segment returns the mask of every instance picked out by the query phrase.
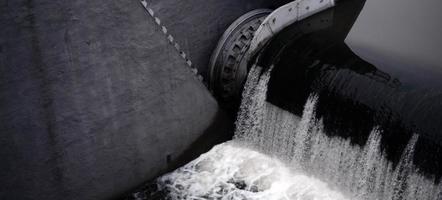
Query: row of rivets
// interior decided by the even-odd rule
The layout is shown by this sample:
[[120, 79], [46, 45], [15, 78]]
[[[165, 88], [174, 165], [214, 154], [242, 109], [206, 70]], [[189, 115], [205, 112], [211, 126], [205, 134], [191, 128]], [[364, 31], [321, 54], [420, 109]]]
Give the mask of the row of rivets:
[[185, 61], [186, 64], [190, 67], [192, 72], [196, 75], [199, 80], [203, 82], [203, 78], [202, 76], [198, 74], [198, 69], [194, 67], [192, 61], [188, 58], [186, 53], [180, 50], [180, 45], [175, 41], [174, 37], [170, 34], [168, 34], [168, 29], [163, 25], [161, 25], [161, 20], [157, 17], [156, 17], [154, 12], [150, 7], [149, 9], [148, 4], [146, 0], [141, 0], [141, 3], [145, 9], [146, 9], [150, 16], [154, 18], [156, 24], [161, 27], [161, 31], [165, 34], [170, 44], [172, 44], [177, 51], [180, 55]]

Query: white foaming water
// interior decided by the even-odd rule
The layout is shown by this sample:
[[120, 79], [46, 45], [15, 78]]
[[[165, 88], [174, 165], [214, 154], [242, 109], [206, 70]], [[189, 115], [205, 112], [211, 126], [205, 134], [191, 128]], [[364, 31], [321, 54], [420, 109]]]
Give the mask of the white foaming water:
[[174, 172], [162, 177], [158, 180], [163, 189], [169, 192], [169, 198], [174, 199], [215, 199], [238, 200], [250, 199], [263, 200], [345, 200], [346, 198], [341, 194], [330, 189], [324, 182], [301, 173], [297, 173], [287, 168], [285, 164], [276, 159], [254, 150], [242, 147], [240, 143], [232, 142], [232, 141], [214, 147], [211, 151], [202, 155], [198, 158], [190, 163]]
[[259, 67], [254, 66], [249, 74], [244, 90], [243, 98], [236, 123], [235, 139], [231, 142], [217, 146], [191, 163], [159, 179], [159, 187], [169, 192], [169, 196], [173, 199], [297, 199], [346, 199], [343, 194], [350, 199], [366, 200], [370, 199], [389, 200], [442, 200], [442, 192], [441, 187], [419, 173], [413, 164], [414, 146], [418, 139], [417, 135], [413, 136], [406, 147], [399, 162], [396, 166], [387, 160], [380, 147], [381, 137], [381, 129], [374, 127], [365, 145], [361, 146], [351, 144], [350, 140], [337, 137], [330, 137], [324, 132], [322, 120], [315, 118], [315, 107], [318, 100], [318, 96], [312, 95], [307, 101], [301, 118], [270, 104], [265, 101], [270, 74], [270, 70], [264, 71]]

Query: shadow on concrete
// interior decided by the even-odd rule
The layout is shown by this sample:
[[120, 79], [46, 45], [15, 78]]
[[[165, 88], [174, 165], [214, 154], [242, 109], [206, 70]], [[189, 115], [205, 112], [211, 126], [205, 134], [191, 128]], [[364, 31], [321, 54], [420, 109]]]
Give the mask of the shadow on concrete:
[[[165, 174], [170, 172], [182, 166], [195, 159], [202, 154], [209, 151], [212, 147], [216, 145], [227, 141], [232, 139], [234, 131], [234, 117], [231, 115], [220, 109], [219, 109], [216, 114], [212, 123], [204, 132], [201, 136], [194, 141], [187, 150], [186, 150], [173, 161], [175, 162], [170, 162], [167, 169], [160, 174]], [[133, 199], [130, 195], [136, 192], [140, 192], [142, 191], [147, 192], [151, 191], [156, 193], [157, 187], [156, 189], [155, 179], [159, 177], [155, 177], [154, 179], [148, 180], [140, 186], [137, 187], [119, 196], [115, 199], [125, 200], [129, 200]], [[148, 199], [164, 199], [164, 193], [158, 192], [153, 195], [148, 197]]]

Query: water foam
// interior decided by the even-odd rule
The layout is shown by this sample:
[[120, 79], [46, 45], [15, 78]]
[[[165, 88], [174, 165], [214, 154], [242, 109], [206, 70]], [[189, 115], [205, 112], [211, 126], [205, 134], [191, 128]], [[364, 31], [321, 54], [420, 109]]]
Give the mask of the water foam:
[[162, 190], [166, 190], [171, 199], [217, 199], [242, 200], [246, 199], [267, 200], [347, 200], [343, 195], [329, 188], [327, 184], [319, 180], [301, 173], [297, 173], [286, 167], [286, 165], [277, 159], [268, 156], [252, 149], [242, 147], [241, 144], [234, 142], [228, 142], [217, 146], [190, 163], [172, 173], [165, 175], [158, 180]]

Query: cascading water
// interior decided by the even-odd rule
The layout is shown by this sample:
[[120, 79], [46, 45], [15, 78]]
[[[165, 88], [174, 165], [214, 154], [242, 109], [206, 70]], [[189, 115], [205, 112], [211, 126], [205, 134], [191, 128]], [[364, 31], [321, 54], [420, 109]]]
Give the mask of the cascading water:
[[243, 98], [238, 115], [234, 140], [217, 146], [207, 153], [183, 167], [158, 179], [159, 190], [166, 191], [168, 199], [297, 199], [301, 200], [322, 199], [356, 199], [363, 200], [368, 199], [391, 200], [442, 200], [442, 187], [433, 180], [420, 174], [413, 164], [413, 156], [415, 144], [418, 139], [418, 135], [413, 136], [406, 147], [398, 164], [394, 165], [387, 159], [381, 149], [381, 129], [375, 126], [369, 136], [365, 146], [353, 145], [349, 139], [328, 136], [324, 131], [322, 120], [315, 117], [315, 107], [318, 100], [317, 96], [313, 94], [308, 98], [301, 118], [266, 102], [267, 84], [270, 78], [271, 69], [265, 70], [258, 66], [253, 66], [248, 76], [243, 93]]

